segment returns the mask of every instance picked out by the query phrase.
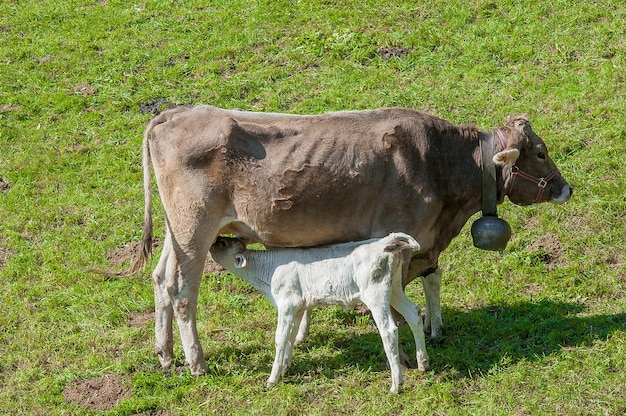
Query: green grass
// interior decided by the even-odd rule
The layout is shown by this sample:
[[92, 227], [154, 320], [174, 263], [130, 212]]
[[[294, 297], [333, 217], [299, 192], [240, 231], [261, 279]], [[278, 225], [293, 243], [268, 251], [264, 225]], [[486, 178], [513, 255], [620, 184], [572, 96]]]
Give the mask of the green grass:
[[[7, 0], [0, 5], [0, 176], [10, 187], [0, 191], [0, 414], [98, 414], [67, 402], [61, 392], [74, 380], [116, 374], [124, 377], [133, 394], [105, 414], [393, 414], [505, 414], [620, 415], [626, 412], [626, 242], [626, 123], [626, 6], [620, 2], [428, 0], [418, 2], [292, 1], [23, 1]], [[433, 370], [423, 375], [415, 370], [405, 372], [405, 393], [389, 396], [390, 377], [378, 335], [370, 318], [334, 309], [315, 311], [311, 337], [296, 350], [293, 365], [284, 380], [269, 393], [262, 389], [273, 360], [274, 312], [267, 301], [232, 276], [205, 276], [200, 296], [199, 331], [211, 373], [197, 379], [184, 372], [166, 379], [158, 370], [152, 322], [129, 327], [129, 318], [153, 309], [151, 281], [146, 276], [107, 280], [85, 272], [86, 268], [107, 267], [106, 254], [140, 238], [143, 208], [140, 143], [142, 131], [150, 117], [139, 108], [158, 99], [176, 103], [203, 103], [254, 110], [309, 113], [399, 105], [424, 110], [459, 124], [472, 123], [486, 130], [501, 124], [507, 114], [524, 111], [547, 143], [564, 176], [576, 189], [567, 205], [518, 207], [506, 201], [499, 210], [515, 232], [504, 255], [473, 249], [468, 225], [441, 257], [444, 274], [443, 309], [446, 337], [442, 345], [428, 345]], [[378, 53], [385, 48], [402, 48], [408, 55], [387, 59]], [[411, 284], [407, 293], [419, 304], [424, 304], [420, 284]], [[407, 327], [400, 332], [408, 353], [415, 350]], [[157, 203], [155, 231], [162, 237], [163, 217]], [[184, 358], [177, 336], [174, 353], [181, 364]]]

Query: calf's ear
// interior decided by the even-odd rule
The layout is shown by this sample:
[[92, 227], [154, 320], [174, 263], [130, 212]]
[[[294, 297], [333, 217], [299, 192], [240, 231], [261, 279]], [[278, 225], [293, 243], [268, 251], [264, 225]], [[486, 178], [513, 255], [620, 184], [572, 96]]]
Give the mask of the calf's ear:
[[244, 255], [240, 254], [236, 254], [235, 257], [235, 267], [238, 268], [243, 268], [246, 266], [247, 262], [246, 258]]
[[493, 157], [493, 162], [497, 165], [502, 166], [509, 165], [513, 165], [517, 160], [519, 158], [520, 152], [518, 149], [513, 148], [509, 148], [497, 153]]

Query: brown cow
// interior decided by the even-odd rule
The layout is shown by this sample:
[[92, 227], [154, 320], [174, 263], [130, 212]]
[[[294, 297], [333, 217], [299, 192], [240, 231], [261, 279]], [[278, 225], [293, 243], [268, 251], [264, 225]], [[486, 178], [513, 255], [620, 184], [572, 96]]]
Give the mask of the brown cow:
[[[405, 108], [339, 112], [311, 116], [226, 110], [208, 106], [175, 108], [165, 111], [151, 120], [144, 134], [143, 153], [145, 216], [141, 253], [133, 264], [132, 273], [143, 269], [150, 255], [152, 234], [150, 171], [151, 159], [166, 217], [166, 234], [161, 257], [153, 273], [156, 315], [156, 350], [164, 371], [170, 371], [173, 352], [172, 320], [176, 317], [186, 358], [192, 374], [203, 374], [207, 368], [196, 330], [197, 300], [203, 266], [208, 250], [219, 234], [230, 233], [270, 246], [291, 247], [313, 246], [385, 236], [391, 232], [404, 232], [413, 236], [423, 248], [412, 257], [406, 284], [418, 276], [422, 277], [426, 298], [425, 328], [431, 328], [431, 337], [438, 337], [442, 326], [439, 294], [441, 278], [438, 257], [473, 214], [481, 209], [481, 160], [478, 136], [485, 135], [472, 126], [459, 127], [436, 117]], [[526, 116], [511, 116], [496, 132], [500, 140], [495, 140], [493, 159], [497, 166], [497, 199], [501, 203], [505, 196], [518, 205], [549, 201], [561, 204], [569, 199], [571, 190], [549, 157], [545, 144], [532, 130]]]

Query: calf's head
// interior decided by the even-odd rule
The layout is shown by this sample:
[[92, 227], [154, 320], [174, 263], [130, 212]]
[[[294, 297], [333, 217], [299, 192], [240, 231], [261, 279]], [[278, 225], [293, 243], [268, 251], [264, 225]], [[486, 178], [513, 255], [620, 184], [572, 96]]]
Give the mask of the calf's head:
[[237, 238], [218, 236], [215, 242], [210, 249], [210, 254], [215, 261], [227, 269], [231, 270], [233, 269], [245, 267], [247, 263], [246, 256], [247, 248], [243, 240]]
[[493, 160], [496, 165], [502, 166], [502, 174], [504, 182], [504, 192], [514, 204], [527, 205], [534, 203], [544, 202], [563, 203], [571, 197], [572, 189], [562, 176], [554, 163], [549, 156], [547, 148], [543, 140], [532, 131], [528, 118], [524, 115], [508, 116], [504, 126], [496, 131], [496, 135], [504, 149], [494, 155]]

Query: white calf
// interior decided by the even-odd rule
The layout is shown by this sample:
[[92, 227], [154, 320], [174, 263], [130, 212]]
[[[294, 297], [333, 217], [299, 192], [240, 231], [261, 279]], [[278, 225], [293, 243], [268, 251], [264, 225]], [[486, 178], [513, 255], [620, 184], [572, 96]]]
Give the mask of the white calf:
[[408, 268], [408, 263], [412, 252], [419, 249], [419, 245], [411, 236], [401, 233], [393, 233], [384, 238], [305, 249], [289, 248], [274, 248], [266, 250], [247, 250], [243, 241], [236, 238], [219, 237], [210, 250], [213, 259], [232, 273], [247, 281], [269, 298], [278, 311], [278, 320], [275, 338], [276, 352], [271, 374], [267, 382], [268, 388], [274, 385], [290, 364], [297, 331], [304, 313], [316, 305], [341, 305], [350, 310], [360, 301], [366, 305], [371, 312], [381, 336], [392, 374], [391, 392], [398, 393], [403, 382], [398, 350], [398, 331], [391, 312], [391, 306], [404, 316], [413, 333], [416, 345], [416, 354], [419, 370], [426, 371], [429, 367], [422, 321], [418, 307], [405, 296], [402, 287], [402, 279]]

